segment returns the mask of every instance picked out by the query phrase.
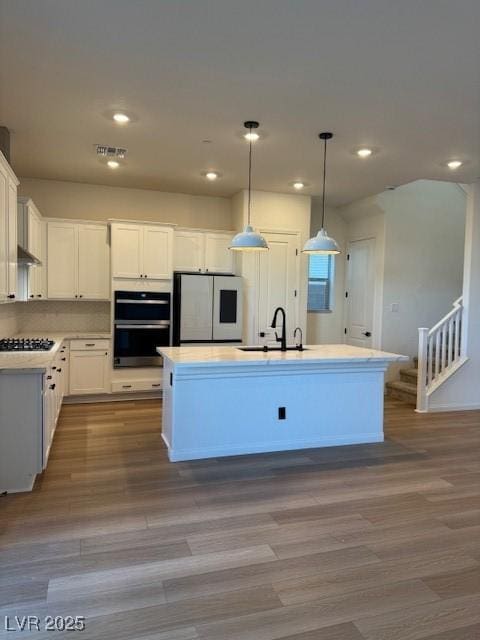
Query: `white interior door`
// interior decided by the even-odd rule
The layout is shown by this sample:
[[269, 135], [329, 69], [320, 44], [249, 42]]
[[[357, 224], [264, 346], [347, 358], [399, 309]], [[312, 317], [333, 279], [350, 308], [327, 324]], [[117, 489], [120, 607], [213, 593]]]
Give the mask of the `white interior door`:
[[[298, 238], [296, 234], [262, 233], [269, 245], [269, 251], [259, 253], [258, 309], [258, 333], [265, 333], [269, 341], [275, 341], [275, 330], [270, 327], [275, 309], [280, 306], [286, 310], [287, 343], [293, 343], [293, 332], [298, 323], [298, 313], [297, 296], [299, 260], [298, 251]], [[279, 316], [276, 332], [281, 335], [281, 320]], [[262, 343], [265, 339], [259, 335], [256, 342]]]
[[213, 276], [191, 275], [181, 275], [181, 298], [180, 321], [180, 341], [205, 341], [212, 340], [212, 316], [213, 294]]
[[374, 273], [374, 259], [375, 239], [364, 239], [349, 243], [347, 262], [347, 286], [346, 290], [347, 296], [346, 300], [347, 310], [347, 329], [346, 342], [354, 346], [370, 348], [372, 344], [374, 289], [375, 284]]

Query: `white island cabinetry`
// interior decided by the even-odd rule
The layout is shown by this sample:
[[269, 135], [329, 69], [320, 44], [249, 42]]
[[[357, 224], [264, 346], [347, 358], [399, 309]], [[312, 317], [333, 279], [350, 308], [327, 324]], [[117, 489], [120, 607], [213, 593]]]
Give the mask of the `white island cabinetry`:
[[163, 408], [162, 433], [172, 461], [176, 461], [253, 453], [383, 441], [383, 414], [384, 374], [390, 363], [409, 359], [401, 355], [343, 345], [314, 345], [300, 351], [246, 352], [234, 347], [178, 347], [157, 349], [164, 359]]

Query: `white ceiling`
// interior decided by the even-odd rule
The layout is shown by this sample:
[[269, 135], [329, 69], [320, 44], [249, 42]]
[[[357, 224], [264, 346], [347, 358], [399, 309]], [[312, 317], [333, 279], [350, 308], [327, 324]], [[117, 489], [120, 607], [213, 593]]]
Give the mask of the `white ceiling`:
[[[18, 175], [202, 194], [229, 196], [246, 185], [247, 147], [241, 136], [244, 119], [259, 119], [265, 137], [254, 147], [254, 188], [283, 192], [294, 191], [288, 183], [300, 177], [311, 185], [306, 193], [321, 193], [322, 146], [316, 135], [324, 129], [336, 133], [329, 147], [328, 195], [330, 204], [342, 204], [383, 190], [385, 186], [425, 178], [470, 182], [480, 175], [480, 37], [480, 1], [469, 0], [187, 0], [0, 0], [0, 123], [12, 129], [12, 161]], [[128, 147], [127, 165], [114, 172], [100, 164], [93, 153], [95, 142]], [[121, 129], [104, 115], [116, 108], [136, 115], [137, 121]], [[359, 145], [373, 146], [379, 153], [367, 160], [359, 160], [351, 151]], [[222, 172], [222, 179], [212, 184], [199, 175], [209, 168]], [[441, 164], [453, 157], [466, 162], [455, 174]]]

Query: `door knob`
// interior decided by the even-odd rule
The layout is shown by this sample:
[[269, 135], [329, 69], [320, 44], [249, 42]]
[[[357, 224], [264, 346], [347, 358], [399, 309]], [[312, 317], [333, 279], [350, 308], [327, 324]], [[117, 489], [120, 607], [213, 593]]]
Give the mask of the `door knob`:
[[370, 331], [369, 331], [362, 332], [363, 335], [367, 337], [371, 337], [371, 335], [372, 335]]

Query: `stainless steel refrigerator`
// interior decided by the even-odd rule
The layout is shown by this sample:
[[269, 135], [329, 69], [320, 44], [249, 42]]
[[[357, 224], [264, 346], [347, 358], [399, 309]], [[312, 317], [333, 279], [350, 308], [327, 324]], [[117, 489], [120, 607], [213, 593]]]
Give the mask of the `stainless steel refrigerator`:
[[178, 273], [174, 273], [173, 294], [173, 346], [179, 346], [185, 344], [242, 343], [242, 301], [242, 278], [238, 276]]

